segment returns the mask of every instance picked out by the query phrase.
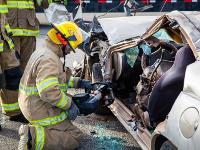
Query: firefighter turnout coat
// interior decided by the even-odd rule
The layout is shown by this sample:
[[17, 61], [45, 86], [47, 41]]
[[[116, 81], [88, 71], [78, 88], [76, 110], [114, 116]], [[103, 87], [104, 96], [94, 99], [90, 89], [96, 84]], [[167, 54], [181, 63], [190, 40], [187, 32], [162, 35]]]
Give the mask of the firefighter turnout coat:
[[36, 51], [32, 54], [27, 65], [23, 76], [20, 83], [19, 93], [19, 97], [18, 99], [20, 108], [23, 114], [30, 123], [31, 125], [30, 127], [32, 139], [32, 144], [33, 148], [40, 149], [75, 149], [78, 145], [78, 140], [81, 134], [81, 132], [74, 126], [71, 123], [68, 119], [68, 115], [66, 110], [70, 108], [72, 99], [66, 95], [67, 88], [72, 87], [76, 87], [78, 82], [78, 78], [70, 77], [69, 73], [63, 71], [63, 64], [58, 56], [59, 50], [58, 46], [48, 41], [47, 43], [47, 47]]

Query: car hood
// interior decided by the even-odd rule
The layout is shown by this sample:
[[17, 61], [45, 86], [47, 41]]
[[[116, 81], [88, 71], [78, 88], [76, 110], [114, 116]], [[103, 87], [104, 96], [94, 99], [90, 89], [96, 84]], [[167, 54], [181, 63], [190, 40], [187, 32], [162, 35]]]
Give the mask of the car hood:
[[112, 45], [125, 40], [132, 38], [138, 37], [142, 35], [152, 24], [158, 17], [156, 16], [134, 16], [132, 17], [122, 17], [110, 18], [106, 18], [98, 19], [99, 22], [105, 33], [108, 38], [110, 45]]

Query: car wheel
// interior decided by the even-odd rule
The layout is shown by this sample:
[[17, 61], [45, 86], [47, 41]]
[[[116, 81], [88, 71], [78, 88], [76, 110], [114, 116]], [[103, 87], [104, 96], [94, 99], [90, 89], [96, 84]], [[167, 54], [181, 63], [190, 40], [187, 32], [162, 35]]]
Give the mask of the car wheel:
[[[103, 81], [102, 71], [101, 70], [102, 68], [100, 63], [94, 63], [92, 67], [92, 83], [101, 82]], [[101, 115], [107, 115], [111, 113], [110, 109], [108, 107], [104, 107], [102, 102], [102, 104], [101, 105], [101, 102], [96, 112], [94, 113]]]
[[168, 140], [164, 142], [161, 146], [160, 150], [179, 150]]

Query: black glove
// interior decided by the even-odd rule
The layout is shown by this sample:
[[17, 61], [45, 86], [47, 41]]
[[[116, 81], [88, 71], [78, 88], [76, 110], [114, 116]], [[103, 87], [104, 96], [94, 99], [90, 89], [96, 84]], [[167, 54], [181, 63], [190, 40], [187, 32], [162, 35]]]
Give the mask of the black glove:
[[102, 97], [101, 94], [101, 93], [96, 94], [98, 95], [92, 96], [88, 94], [85, 94], [83, 99], [83, 97], [77, 98], [81, 95], [80, 94], [74, 95], [74, 98], [73, 99], [77, 106], [78, 106], [80, 113], [81, 114], [87, 115], [95, 112], [97, 109], [99, 105], [101, 97]]
[[78, 88], [84, 88], [85, 89], [92, 90], [93, 88], [91, 81], [82, 79], [81, 78], [78, 82]]
[[80, 113], [78, 108], [74, 102], [72, 101], [70, 108], [67, 110], [66, 111], [67, 115], [68, 113], [68, 119], [71, 120], [75, 120], [76, 118]]

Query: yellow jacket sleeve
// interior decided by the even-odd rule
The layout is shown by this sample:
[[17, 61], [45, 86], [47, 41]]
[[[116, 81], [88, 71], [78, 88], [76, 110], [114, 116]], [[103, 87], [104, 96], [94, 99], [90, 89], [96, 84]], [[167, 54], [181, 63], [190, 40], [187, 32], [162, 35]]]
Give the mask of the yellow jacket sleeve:
[[68, 81], [67, 86], [68, 84], [68, 88], [78, 88], [78, 83], [80, 79], [79, 77], [75, 77], [71, 76]]
[[59, 74], [59, 67], [57, 62], [51, 58], [44, 58], [46, 59], [41, 59], [41, 60], [38, 65], [36, 71], [36, 84], [41, 100], [42, 100], [48, 103], [52, 104], [52, 105], [65, 110], [69, 108], [71, 105], [71, 98], [66, 95], [60, 88], [60, 84], [58, 80]]
[[0, 14], [8, 13], [8, 11], [7, 2], [4, 0], [0, 0]]

